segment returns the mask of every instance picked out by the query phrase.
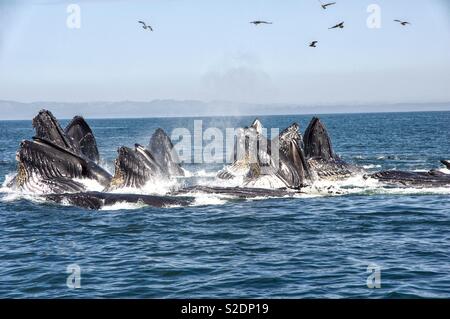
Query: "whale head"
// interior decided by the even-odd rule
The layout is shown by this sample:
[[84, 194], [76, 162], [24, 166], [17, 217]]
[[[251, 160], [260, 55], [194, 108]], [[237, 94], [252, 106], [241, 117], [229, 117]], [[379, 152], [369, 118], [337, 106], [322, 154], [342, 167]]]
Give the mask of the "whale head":
[[33, 119], [32, 124], [34, 128], [36, 133], [35, 137], [48, 141], [62, 148], [70, 150], [76, 152], [78, 151], [75, 146], [72, 142], [66, 135], [59, 123], [50, 111], [46, 110], [41, 110], [35, 118]]
[[[105, 186], [109, 184], [111, 177], [107, 172], [83, 154], [79, 145], [86, 145], [91, 143], [89, 142], [78, 143], [62, 130], [61, 126], [52, 113], [46, 110], [42, 110], [33, 120], [33, 126], [35, 129], [36, 133], [32, 141], [23, 141], [16, 155], [18, 166], [16, 177], [8, 184], [9, 187], [27, 190], [34, 192], [40, 193], [48, 191], [55, 192], [66, 192], [79, 191], [85, 189], [82, 185], [72, 180], [75, 178], [85, 178], [97, 180], [101, 185]], [[88, 126], [83, 119], [85, 130], [91, 132]]]
[[307, 128], [304, 135], [304, 144], [305, 154], [307, 158], [320, 158], [326, 161], [334, 159], [335, 157], [332, 146], [330, 137], [324, 125], [318, 117], [314, 117]]
[[90, 160], [98, 163], [100, 159], [99, 153], [96, 140], [93, 133], [91, 129], [84, 119], [84, 118], [79, 116], [75, 116], [65, 129], [65, 135], [69, 138], [71, 142], [80, 153]]
[[134, 149], [122, 146], [118, 150], [118, 156], [115, 162], [115, 172], [113, 177], [109, 186], [109, 190], [124, 188], [140, 188], [150, 181], [162, 177], [161, 168], [151, 153], [139, 144], [136, 144]]
[[164, 130], [160, 128], [158, 128], [151, 137], [148, 148], [151, 153], [161, 168], [163, 172], [170, 176], [184, 176], [184, 172], [179, 163], [180, 162], [171, 140]]

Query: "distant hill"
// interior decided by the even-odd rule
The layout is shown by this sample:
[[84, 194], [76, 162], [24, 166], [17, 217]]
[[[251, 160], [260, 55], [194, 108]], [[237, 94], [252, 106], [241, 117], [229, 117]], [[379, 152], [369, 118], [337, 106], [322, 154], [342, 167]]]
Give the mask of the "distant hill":
[[71, 118], [75, 115], [81, 115], [87, 118], [130, 118], [153, 117], [171, 117], [220, 116], [269, 115], [276, 114], [280, 115], [295, 114], [315, 114], [348, 113], [391, 112], [430, 111], [450, 111], [450, 103], [387, 104], [381, 105], [329, 105], [305, 106], [290, 104], [252, 104], [228, 102], [224, 101], [205, 102], [188, 100], [184, 101], [168, 100], [156, 100], [148, 102], [135, 102], [131, 101], [115, 102], [64, 103], [52, 102], [43, 102], [23, 103], [12, 101], [0, 101], [0, 120], [32, 119], [38, 111], [44, 108], [52, 111], [57, 118]]

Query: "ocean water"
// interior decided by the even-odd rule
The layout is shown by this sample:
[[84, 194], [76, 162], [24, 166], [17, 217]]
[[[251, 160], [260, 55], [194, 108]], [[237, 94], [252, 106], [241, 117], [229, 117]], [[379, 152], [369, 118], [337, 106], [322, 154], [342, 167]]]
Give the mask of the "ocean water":
[[[341, 195], [317, 191], [292, 198], [275, 198], [244, 201], [210, 195], [199, 196], [192, 207], [162, 209], [125, 205], [118, 205], [99, 211], [93, 211], [39, 202], [35, 198], [12, 193], [3, 187], [0, 192], [0, 298], [182, 298], [195, 297], [252, 298], [367, 298], [450, 297], [450, 188], [414, 189], [386, 188], [359, 177], [334, 185]], [[450, 112], [321, 115], [331, 135], [335, 150], [344, 160], [363, 166], [369, 171], [388, 169], [426, 170], [441, 167], [438, 160], [450, 157]], [[194, 120], [203, 119], [203, 127], [236, 127], [250, 125], [252, 117], [218, 117], [214, 118], [200, 118], [88, 120], [96, 136], [105, 167], [112, 170], [117, 148], [122, 145], [147, 144], [152, 133], [158, 126], [170, 132], [177, 127], [185, 127], [193, 131]], [[15, 153], [21, 140], [33, 137], [31, 121], [0, 122], [0, 184], [16, 171]], [[213, 183], [213, 175], [224, 164], [191, 164], [185, 166], [191, 177], [173, 183]], [[283, 128], [296, 120], [305, 129], [312, 116], [260, 116], [265, 127]], [[68, 265], [79, 266], [80, 289], [73, 289], [67, 282], [69, 276]], [[379, 288], [370, 289], [367, 284], [368, 277], [375, 274]], [[175, 185], [154, 185], [153, 191], [162, 191]]]

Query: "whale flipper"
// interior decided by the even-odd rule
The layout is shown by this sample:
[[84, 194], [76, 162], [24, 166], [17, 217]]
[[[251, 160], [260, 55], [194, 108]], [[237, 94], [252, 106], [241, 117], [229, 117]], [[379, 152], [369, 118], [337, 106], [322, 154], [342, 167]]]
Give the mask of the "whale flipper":
[[450, 169], [450, 160], [441, 160], [441, 163], [447, 167], [447, 169]]
[[99, 162], [100, 158], [96, 140], [93, 133], [91, 129], [82, 116], [75, 116], [65, 129], [65, 133], [71, 140], [73, 144], [75, 144], [77, 149], [87, 158], [97, 163]]
[[179, 163], [180, 162], [177, 154], [175, 151], [173, 143], [163, 129], [158, 128], [151, 137], [148, 149], [154, 157], [162, 169], [162, 171], [166, 173], [170, 176], [184, 176], [185, 174]]

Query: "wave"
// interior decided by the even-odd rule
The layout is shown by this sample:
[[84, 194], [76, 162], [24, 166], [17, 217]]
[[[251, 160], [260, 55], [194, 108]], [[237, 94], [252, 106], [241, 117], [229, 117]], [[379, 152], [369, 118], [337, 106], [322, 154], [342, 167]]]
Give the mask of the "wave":
[[415, 187], [407, 187], [409, 186], [402, 187], [387, 185], [375, 179], [369, 178], [365, 178], [363, 174], [361, 174], [339, 181], [317, 181], [302, 191], [311, 194], [316, 194], [330, 196], [357, 195], [445, 195], [450, 194], [450, 187], [425, 187], [421, 188]]
[[140, 209], [146, 207], [146, 205], [145, 204], [137, 203], [133, 203], [119, 202], [112, 205], [107, 205], [101, 208], [100, 211], [112, 211], [131, 210], [135, 210]]
[[372, 169], [379, 168], [383, 167], [381, 165], [369, 164], [370, 165], [365, 165], [361, 166], [365, 169], [369, 169], [367, 170]]
[[133, 193], [131, 194], [152, 195], [166, 195], [169, 193], [182, 187], [182, 184], [178, 182], [178, 180], [174, 178], [169, 180], [163, 179], [150, 181], [145, 184], [142, 188], [133, 188], [129, 187], [121, 188], [110, 191], [110, 193], [124, 194], [128, 194]]

